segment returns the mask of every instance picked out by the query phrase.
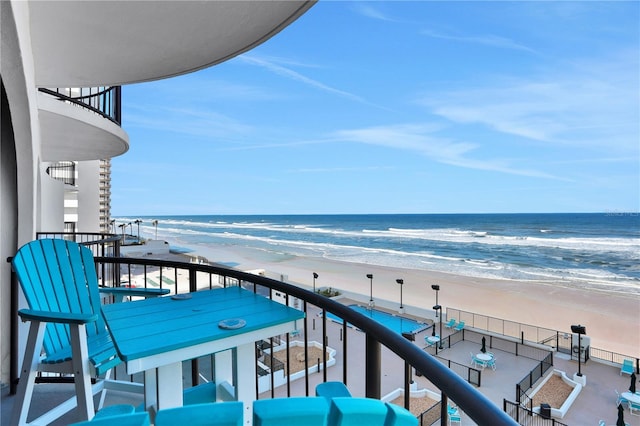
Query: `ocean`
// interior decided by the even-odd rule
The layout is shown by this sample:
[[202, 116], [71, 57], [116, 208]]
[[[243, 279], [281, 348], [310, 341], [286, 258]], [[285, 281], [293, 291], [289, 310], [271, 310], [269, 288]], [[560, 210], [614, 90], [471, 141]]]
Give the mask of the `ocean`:
[[[526, 281], [533, 280], [586, 288], [640, 295], [640, 213], [611, 212], [587, 214], [414, 214], [310, 215], [221, 216], [217, 215], [140, 217], [119, 217], [116, 222], [130, 222], [141, 218], [140, 237], [164, 239], [175, 249], [197, 249], [204, 246], [241, 246], [263, 250], [273, 257], [302, 256], [318, 257], [349, 262], [444, 272], [465, 276]], [[138, 232], [134, 224], [133, 235]], [[152, 224], [157, 219], [157, 227]]]

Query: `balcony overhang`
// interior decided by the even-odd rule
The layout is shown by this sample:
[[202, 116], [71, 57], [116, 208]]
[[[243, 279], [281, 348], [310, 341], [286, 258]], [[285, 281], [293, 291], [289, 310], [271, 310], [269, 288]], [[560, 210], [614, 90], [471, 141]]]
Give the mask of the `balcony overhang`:
[[128, 135], [120, 126], [96, 113], [73, 104], [39, 93], [38, 98], [38, 108], [41, 136], [41, 161], [76, 161], [106, 159], [125, 153], [129, 147]]
[[294, 21], [314, 5], [316, 0], [301, 0], [195, 1], [180, 0], [172, 1], [29, 1], [30, 24], [35, 68], [35, 78], [37, 87], [84, 87], [118, 85], [154, 80], [187, 73], [219, 63], [238, 55], [266, 41]]

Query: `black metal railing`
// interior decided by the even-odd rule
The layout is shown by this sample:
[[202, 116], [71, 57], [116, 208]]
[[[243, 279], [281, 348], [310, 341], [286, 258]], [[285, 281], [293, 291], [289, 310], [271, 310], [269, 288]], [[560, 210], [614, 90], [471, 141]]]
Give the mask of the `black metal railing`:
[[516, 421], [521, 425], [532, 426], [567, 426], [566, 424], [559, 421], [552, 417], [546, 418], [541, 416], [530, 409], [514, 402], [503, 399], [503, 410], [507, 413]]
[[36, 232], [36, 239], [57, 238], [76, 242], [80, 244], [85, 245], [91, 249], [94, 256], [98, 256], [119, 257], [122, 238], [120, 235], [108, 233], [90, 232], [84, 232], [80, 233], [76, 232]]
[[[453, 308], [447, 308], [447, 318], [456, 318], [460, 321], [465, 321], [466, 326], [520, 339], [523, 343], [528, 342], [541, 344], [550, 342], [555, 343], [558, 331], [536, 326], [525, 324], [503, 319], [466, 311]], [[553, 344], [548, 346], [556, 347]]]
[[96, 113], [120, 126], [121, 124], [121, 86], [110, 86], [108, 87], [70, 88], [38, 88], [40, 92], [53, 96], [64, 102], [68, 102]]
[[423, 349], [439, 359], [453, 371], [473, 385], [480, 387], [481, 385], [482, 371], [475, 368], [440, 357], [438, 354], [441, 351], [452, 347], [459, 342], [466, 341], [481, 344], [484, 337], [485, 343], [489, 349], [499, 350], [516, 356], [520, 356], [544, 362], [550, 358], [551, 365], [553, 362], [552, 352], [538, 347], [534, 347], [523, 343], [515, 339], [504, 338], [492, 335], [488, 335], [469, 329], [463, 329], [452, 334], [442, 339], [442, 348], [441, 350], [438, 343]]
[[550, 349], [544, 349], [541, 347], [537, 347], [522, 343], [522, 342], [513, 338], [501, 337], [491, 335], [487, 335], [473, 330], [465, 329], [462, 334], [463, 336], [463, 340], [472, 342], [481, 345], [483, 336], [485, 338], [486, 344], [489, 349], [495, 349], [518, 356], [529, 358], [540, 362], [548, 357], [552, 353]]
[[436, 403], [421, 413], [417, 417], [419, 422], [417, 423], [421, 426], [430, 426], [434, 424], [440, 417], [440, 404]]
[[[342, 319], [340, 338], [342, 345], [342, 381], [347, 384], [347, 368], [365, 369], [354, 374], [359, 378], [364, 377], [365, 396], [379, 399], [381, 395], [381, 363], [383, 346], [427, 379], [441, 391], [440, 412], [440, 425], [447, 425], [447, 409], [449, 398], [477, 424], [514, 425], [513, 419], [464, 380], [400, 334], [340, 303], [316, 293], [283, 282], [221, 266], [155, 259], [118, 257], [120, 237], [116, 235], [93, 233], [43, 233], [38, 233], [38, 238], [54, 237], [72, 239], [93, 248], [100, 285], [105, 286], [134, 285], [145, 287], [155, 286], [169, 288], [172, 293], [187, 292], [237, 285], [303, 310], [307, 314], [303, 326], [305, 357], [304, 395], [310, 395], [310, 382], [327, 381], [327, 366], [326, 349], [328, 337], [326, 314], [330, 313]], [[318, 360], [317, 374], [311, 379], [309, 372], [309, 357], [306, 351], [309, 346], [310, 318], [311, 311], [321, 313], [322, 343], [324, 354]], [[350, 337], [348, 324], [354, 325], [351, 333], [364, 333], [365, 363], [350, 363], [347, 341]], [[213, 363], [213, 357], [191, 360], [191, 386], [197, 385], [203, 375], [199, 366]], [[290, 335], [286, 334], [285, 339], [287, 350], [286, 371], [289, 371], [289, 351]], [[292, 396], [291, 377], [287, 375], [286, 396]], [[271, 356], [267, 369], [279, 369], [278, 365]], [[405, 389], [409, 389], [410, 374], [404, 374]], [[12, 383], [17, 381], [17, 369], [12, 368]], [[17, 335], [17, 324], [12, 321], [12, 333]], [[275, 397], [272, 373], [272, 383], [269, 397]], [[130, 279], [144, 277], [143, 282], [133, 283]], [[258, 377], [256, 377], [256, 398], [260, 397], [258, 390]], [[12, 293], [17, 295], [17, 286], [13, 285]], [[130, 377], [130, 380], [140, 381], [142, 377]], [[269, 343], [272, 348], [276, 338], [272, 338]], [[17, 304], [12, 304], [12, 309], [17, 310]], [[315, 317], [312, 324], [315, 330]]]
[[[544, 345], [556, 350], [560, 353], [572, 354], [571, 333], [539, 327], [461, 310], [453, 308], [447, 308], [447, 318], [453, 317], [465, 321], [467, 325], [474, 328], [519, 339], [522, 344], [526, 342]], [[598, 360], [613, 365], [621, 365], [624, 359], [630, 359], [634, 360], [636, 374], [640, 374], [640, 354], [628, 355], [613, 352], [591, 346], [587, 350], [589, 359]], [[525, 347], [532, 348], [530, 345]]]
[[481, 383], [482, 371], [476, 368], [470, 367], [467, 365], [461, 364], [452, 360], [435, 356], [452, 371], [457, 374], [464, 379], [469, 383], [478, 387], [481, 387]]
[[62, 161], [53, 164], [47, 167], [46, 173], [54, 179], [61, 181], [65, 184], [75, 186], [76, 184], [76, 166], [75, 162], [71, 161]]
[[[342, 319], [342, 382], [347, 383], [349, 368], [364, 368], [363, 372], [356, 375], [364, 378], [365, 396], [379, 399], [381, 395], [381, 351], [383, 346], [394, 353], [441, 390], [442, 398], [440, 403], [445, 413], [449, 397], [477, 424], [514, 425], [514, 421], [503, 411], [464, 380], [418, 346], [406, 339], [400, 334], [334, 300], [293, 285], [261, 276], [226, 268], [221, 266], [142, 258], [95, 257], [98, 271], [112, 271], [100, 277], [101, 285], [109, 286], [116, 285], [108, 277], [120, 276], [121, 282], [128, 281], [129, 285], [169, 288], [172, 293], [186, 291], [190, 292], [222, 286], [238, 285], [290, 305], [297, 305], [305, 313], [319, 310], [321, 314], [322, 341], [324, 347], [328, 338], [326, 314], [330, 313]], [[347, 339], [359, 332], [364, 332], [364, 347], [365, 357], [364, 366], [357, 362], [350, 366]], [[200, 382], [201, 372], [198, 365], [212, 362], [207, 360], [191, 360], [191, 385], [195, 386]], [[306, 349], [311, 320], [307, 314], [302, 335]], [[307, 373], [304, 378], [304, 394], [309, 395], [312, 378]], [[327, 379], [327, 368], [318, 369], [314, 381]], [[286, 386], [287, 396], [291, 396], [291, 383], [288, 375]], [[309, 370], [308, 363], [309, 357], [305, 356], [305, 371]], [[132, 283], [128, 277], [140, 279], [137, 283]], [[354, 331], [346, 324], [351, 324], [361, 331]], [[447, 425], [446, 414], [440, 424]], [[284, 338], [289, 348], [289, 334]], [[258, 397], [258, 384], [256, 379], [256, 397]], [[276, 396], [272, 387], [270, 397]]]
[[530, 397], [525, 393], [553, 366], [553, 353], [551, 352], [543, 359], [521, 380], [516, 385], [516, 402], [521, 403]]

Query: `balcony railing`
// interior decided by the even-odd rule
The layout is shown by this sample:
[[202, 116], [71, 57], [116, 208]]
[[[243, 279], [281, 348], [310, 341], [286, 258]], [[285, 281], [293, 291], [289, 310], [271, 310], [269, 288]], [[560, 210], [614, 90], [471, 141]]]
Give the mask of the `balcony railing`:
[[[463, 379], [421, 348], [398, 333], [334, 300], [290, 284], [262, 276], [227, 268], [223, 266], [155, 259], [119, 257], [114, 255], [119, 237], [115, 236], [104, 241], [96, 241], [98, 233], [85, 238], [85, 243], [94, 247], [96, 267], [101, 286], [135, 285], [133, 280], [137, 278], [136, 286], [168, 288], [171, 293], [187, 292], [238, 285], [265, 296], [299, 308], [306, 313], [301, 336], [305, 348], [309, 346], [309, 334], [316, 326], [316, 319], [320, 318], [322, 359], [318, 359], [318, 367], [315, 374], [310, 374], [309, 357], [305, 355], [304, 386], [296, 386], [296, 396], [309, 396], [311, 382], [327, 381], [327, 343], [329, 339], [327, 314], [330, 313], [343, 320], [340, 326], [341, 358], [334, 366], [336, 372], [342, 372], [342, 381], [348, 385], [348, 380], [364, 382], [365, 396], [377, 399], [381, 398], [382, 360], [382, 351], [385, 347], [385, 366], [394, 353], [398, 362], [405, 365], [404, 383], [405, 395], [410, 395], [410, 369], [414, 368], [417, 375], [422, 375], [441, 391], [440, 411], [441, 415], [441, 425], [447, 425], [447, 407], [450, 399], [477, 424], [504, 425], [518, 425], [511, 417]], [[208, 367], [214, 362], [211, 357], [188, 361], [191, 365], [191, 387], [200, 384], [202, 378], [206, 381], [216, 381]], [[283, 340], [287, 353], [285, 369], [289, 371], [289, 352], [290, 334], [261, 343], [269, 348], [274, 348], [275, 340]], [[256, 398], [276, 397], [276, 392], [271, 374], [271, 385], [267, 391], [259, 391], [259, 374], [256, 378]], [[291, 375], [287, 374], [286, 383], [286, 397], [294, 396]], [[348, 339], [361, 339], [364, 332], [363, 347], [347, 346]], [[348, 361], [358, 357], [364, 349], [364, 363]], [[281, 397], [285, 390], [284, 385], [277, 390]], [[47, 234], [41, 233], [38, 237], [47, 238]], [[405, 397], [405, 404], [409, 404], [409, 399]], [[187, 377], [185, 387], [189, 386]], [[273, 363], [268, 367], [275, 368]]]
[[46, 172], [50, 176], [54, 179], [61, 181], [65, 184], [73, 186], [77, 185], [76, 184], [76, 163], [72, 161], [61, 161], [51, 165], [47, 167]]
[[39, 88], [39, 91], [55, 97], [62, 101], [71, 103], [94, 112], [110, 120], [120, 126], [121, 124], [121, 86], [112, 86], [110, 87], [72, 88]]

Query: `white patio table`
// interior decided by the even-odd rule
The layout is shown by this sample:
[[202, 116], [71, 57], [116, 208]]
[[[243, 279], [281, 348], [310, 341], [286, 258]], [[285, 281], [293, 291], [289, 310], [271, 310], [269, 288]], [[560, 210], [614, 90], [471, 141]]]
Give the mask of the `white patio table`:
[[235, 348], [236, 363], [235, 397], [244, 403], [244, 424], [251, 424], [251, 405], [255, 398], [256, 365], [255, 358], [255, 342], [264, 339], [296, 330], [300, 328], [305, 313], [238, 287], [224, 288], [103, 306], [103, 313], [117, 350], [125, 365], [128, 374], [144, 372], [145, 380], [145, 407], [151, 411], [181, 406], [183, 402], [182, 361]]

